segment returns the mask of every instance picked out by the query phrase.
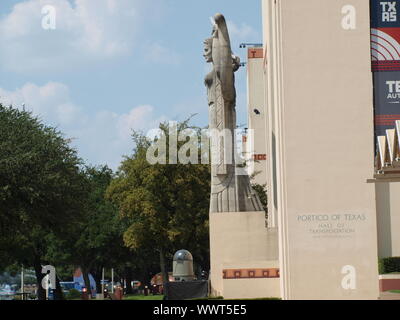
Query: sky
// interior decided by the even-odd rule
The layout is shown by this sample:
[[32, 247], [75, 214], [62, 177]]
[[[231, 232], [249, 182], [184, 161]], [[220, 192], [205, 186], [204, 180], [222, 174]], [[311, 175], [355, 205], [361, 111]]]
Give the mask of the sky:
[[[227, 19], [234, 53], [246, 62], [246, 50], [238, 48], [241, 42], [262, 43], [261, 0], [240, 1], [235, 0], [6, 0], [0, 0], [0, 103], [21, 108], [23, 104], [46, 124], [57, 127], [68, 138], [72, 138], [72, 144], [88, 165], [106, 165], [116, 170], [125, 155], [130, 155], [134, 147], [131, 137], [131, 129], [146, 132], [157, 127], [161, 121], [183, 121], [193, 114], [197, 114], [192, 121], [194, 125], [205, 127], [208, 123], [208, 109], [204, 77], [211, 67], [203, 59], [203, 40], [211, 35], [210, 17], [220, 11]], [[238, 125], [246, 125], [246, 67], [236, 73]], [[41, 11], [49, 5], [55, 8], [55, 29], [43, 28], [42, 21], [48, 22], [48, 11]]]

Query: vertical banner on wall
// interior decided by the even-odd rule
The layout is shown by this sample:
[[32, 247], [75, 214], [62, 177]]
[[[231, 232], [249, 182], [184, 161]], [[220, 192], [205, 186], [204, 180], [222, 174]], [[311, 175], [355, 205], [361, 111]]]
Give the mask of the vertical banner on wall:
[[396, 120], [400, 120], [400, 0], [371, 0], [371, 47], [372, 67], [374, 83], [375, 126], [375, 136], [385, 135], [387, 129], [393, 129]]

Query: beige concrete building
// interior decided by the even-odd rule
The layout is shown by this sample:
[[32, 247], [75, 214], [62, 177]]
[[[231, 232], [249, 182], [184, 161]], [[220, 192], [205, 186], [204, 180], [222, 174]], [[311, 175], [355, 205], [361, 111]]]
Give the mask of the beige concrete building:
[[247, 77], [248, 99], [247, 103], [248, 111], [248, 129], [247, 134], [244, 138], [246, 143], [245, 147], [249, 168], [248, 172], [250, 176], [254, 176], [253, 182], [262, 185], [267, 185], [267, 147], [265, 143], [267, 137], [266, 134], [266, 120], [267, 114], [264, 99], [264, 72], [263, 68], [264, 62], [264, 51], [262, 47], [249, 47], [247, 51]]
[[270, 157], [268, 178], [270, 194], [270, 225], [278, 227], [281, 295], [285, 299], [377, 299], [379, 295], [377, 261], [377, 229], [374, 185], [365, 182], [374, 172], [373, 153], [373, 117], [372, 82], [370, 52], [369, 2], [364, 0], [263, 0], [264, 42], [265, 98], [267, 109], [267, 153]]

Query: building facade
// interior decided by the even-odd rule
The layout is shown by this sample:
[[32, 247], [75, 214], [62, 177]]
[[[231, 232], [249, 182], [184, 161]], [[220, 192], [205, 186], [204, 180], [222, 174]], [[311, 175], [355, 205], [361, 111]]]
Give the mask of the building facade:
[[370, 10], [368, 0], [263, 0], [265, 94], [267, 139], [269, 199], [270, 225], [278, 227], [281, 295], [283, 299], [377, 299], [379, 295], [377, 261], [377, 229], [374, 185], [366, 183], [373, 173], [374, 141], [372, 81], [370, 49]]
[[249, 175], [253, 177], [253, 182], [260, 185], [267, 185], [267, 148], [265, 143], [266, 139], [266, 120], [267, 114], [264, 99], [264, 72], [263, 68], [264, 60], [264, 51], [262, 47], [251, 46], [247, 50], [247, 86], [248, 90], [247, 95], [248, 123], [248, 128], [247, 133], [244, 137], [244, 141], [245, 145], [244, 150], [246, 150], [249, 170]]

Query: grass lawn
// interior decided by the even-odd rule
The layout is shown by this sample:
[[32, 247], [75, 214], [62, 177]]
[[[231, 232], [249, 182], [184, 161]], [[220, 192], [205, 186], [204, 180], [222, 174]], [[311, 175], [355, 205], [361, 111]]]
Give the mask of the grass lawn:
[[151, 295], [147, 296], [141, 295], [125, 295], [123, 298], [123, 300], [162, 300], [163, 298], [163, 296], [161, 295]]
[[393, 293], [397, 293], [400, 294], [400, 290], [392, 290], [389, 292]]

